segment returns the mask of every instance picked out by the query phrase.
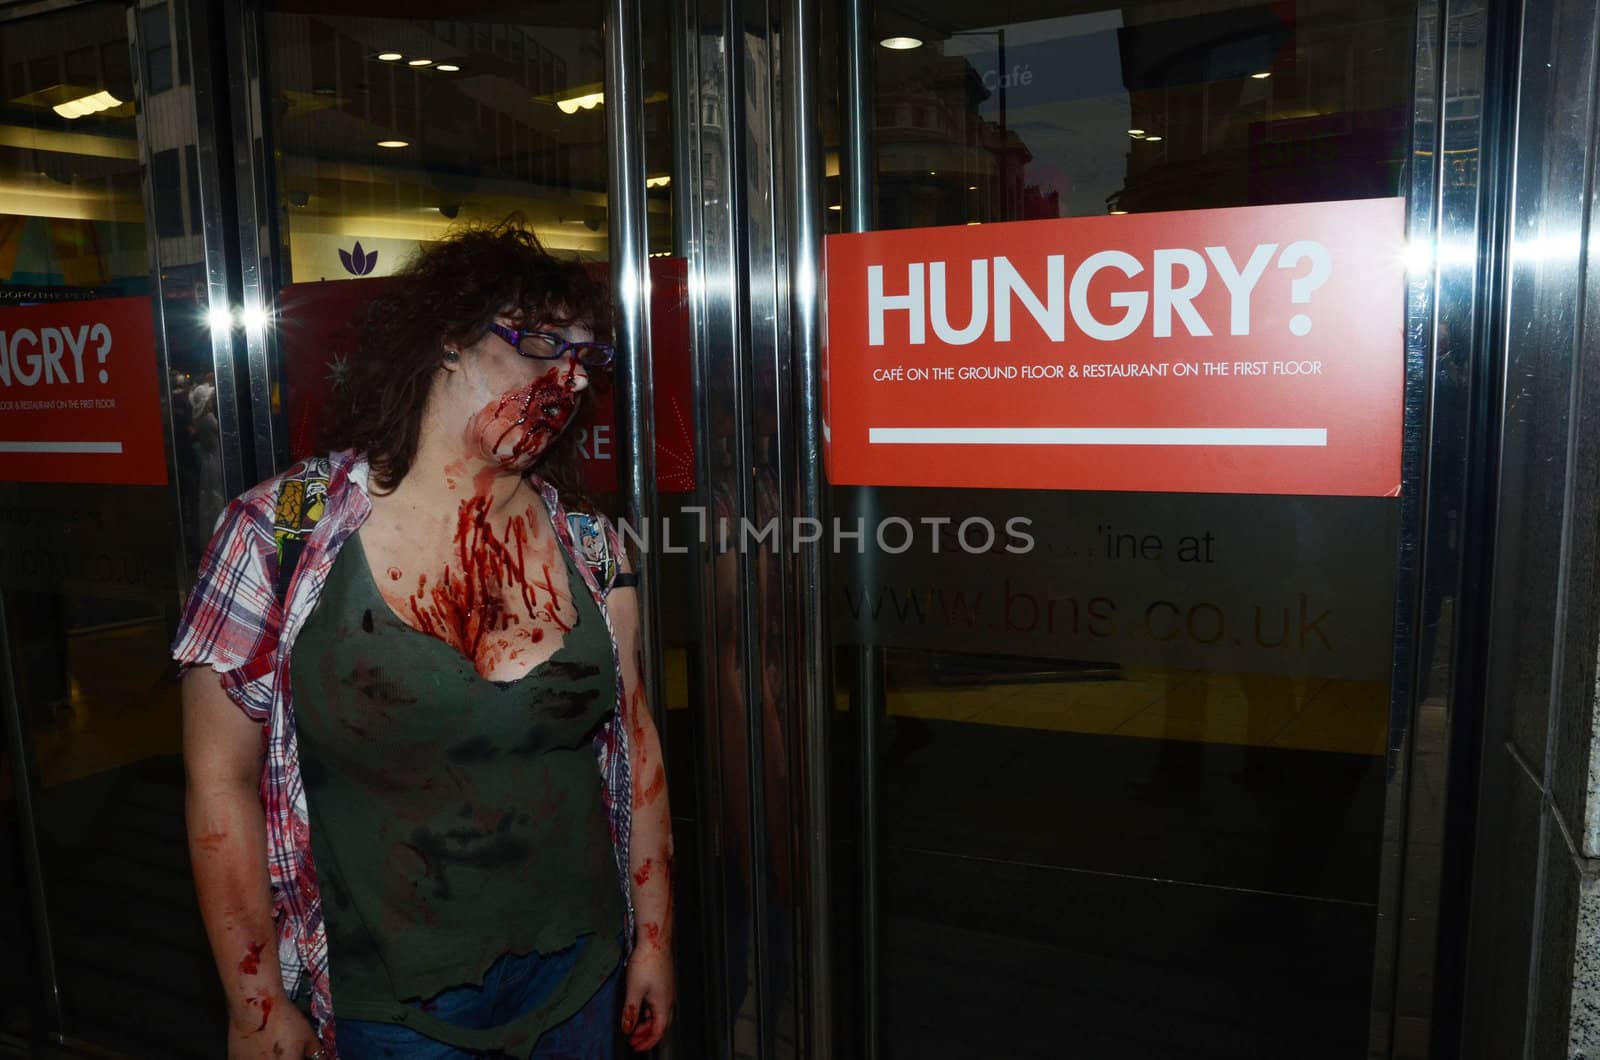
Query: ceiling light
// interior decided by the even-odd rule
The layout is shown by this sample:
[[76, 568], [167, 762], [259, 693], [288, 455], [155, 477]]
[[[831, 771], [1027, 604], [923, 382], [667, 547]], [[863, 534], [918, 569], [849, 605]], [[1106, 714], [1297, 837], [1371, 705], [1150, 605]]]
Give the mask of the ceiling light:
[[842, 211], [842, 204], [833, 204], [828, 206], [828, 211]]
[[977, 185], [969, 185], [967, 190], [972, 191], [977, 191]]
[[1257, 72], [1250, 75], [1253, 79], [1266, 79], [1271, 77], [1271, 71], [1263, 71], [1261, 72]]
[[662, 188], [667, 187], [671, 184], [671, 179], [670, 175], [661, 175], [653, 177], [647, 177], [645, 184], [647, 188]]
[[976, 226], [982, 223], [978, 221], [969, 221], [966, 226]]
[[221, 306], [212, 306], [208, 311], [207, 316], [210, 329], [215, 332], [228, 331], [233, 327], [233, 313], [229, 306], [223, 305]]
[[377, 54], [376, 58], [381, 61], [390, 62], [397, 61], [403, 58], [403, 53], [390, 51]]
[[441, 72], [460, 72], [460, 66], [452, 63], [441, 63], [434, 68]]
[[402, 148], [410, 146], [409, 141], [397, 139], [388, 139], [375, 142], [377, 146], [385, 148]]
[[417, 58], [408, 61], [408, 66], [415, 67], [425, 67], [433, 64], [433, 60], [429, 58]]
[[881, 46], [891, 50], [911, 50], [922, 46], [924, 42], [918, 38], [906, 36], [892, 36], [880, 40]]
[[54, 105], [52, 109], [63, 118], [76, 119], [120, 106], [124, 102], [108, 92], [104, 90]]
[[561, 111], [568, 115], [572, 115], [581, 110], [591, 110], [604, 103], [604, 93], [597, 91], [574, 96], [570, 98], [557, 100], [556, 104]]
[[1157, 142], [1163, 139], [1160, 135], [1151, 135], [1144, 137], [1145, 142]]
[[1109, 211], [1109, 215], [1126, 215], [1128, 211], [1120, 209], [1114, 209]]

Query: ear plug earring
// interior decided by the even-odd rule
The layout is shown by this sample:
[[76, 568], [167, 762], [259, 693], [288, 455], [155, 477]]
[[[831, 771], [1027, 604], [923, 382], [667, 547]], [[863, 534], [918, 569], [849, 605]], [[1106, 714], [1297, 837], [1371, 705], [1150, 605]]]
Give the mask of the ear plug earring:
[[453, 362], [459, 360], [459, 351], [450, 347], [445, 347], [444, 352], [444, 360]]

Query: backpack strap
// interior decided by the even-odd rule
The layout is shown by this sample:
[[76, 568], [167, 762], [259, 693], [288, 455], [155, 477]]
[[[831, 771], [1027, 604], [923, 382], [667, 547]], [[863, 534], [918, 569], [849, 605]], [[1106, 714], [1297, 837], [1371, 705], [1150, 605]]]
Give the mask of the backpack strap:
[[287, 476], [280, 482], [274, 506], [274, 538], [276, 543], [278, 563], [274, 581], [274, 595], [280, 607], [286, 602], [293, 577], [308, 539], [325, 512], [328, 489], [329, 467], [326, 460], [308, 459], [299, 473]]

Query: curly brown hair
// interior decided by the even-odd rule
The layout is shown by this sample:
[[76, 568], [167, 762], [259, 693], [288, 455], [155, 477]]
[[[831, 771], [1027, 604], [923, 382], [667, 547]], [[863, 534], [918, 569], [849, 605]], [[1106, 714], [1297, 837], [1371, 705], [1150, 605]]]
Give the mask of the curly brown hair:
[[[422, 421], [435, 372], [440, 369], [444, 345], [469, 346], [481, 340], [498, 314], [558, 327], [582, 322], [603, 342], [612, 332], [609, 293], [580, 262], [552, 257], [519, 214], [499, 224], [457, 227], [445, 238], [421, 249], [368, 306], [344, 380], [331, 392], [323, 420], [323, 450], [356, 449], [368, 457], [374, 490], [391, 492], [409, 472], [417, 450]], [[576, 431], [568, 429], [556, 440], [531, 469], [569, 498], [584, 499]], [[587, 405], [587, 389], [573, 418], [580, 419]]]

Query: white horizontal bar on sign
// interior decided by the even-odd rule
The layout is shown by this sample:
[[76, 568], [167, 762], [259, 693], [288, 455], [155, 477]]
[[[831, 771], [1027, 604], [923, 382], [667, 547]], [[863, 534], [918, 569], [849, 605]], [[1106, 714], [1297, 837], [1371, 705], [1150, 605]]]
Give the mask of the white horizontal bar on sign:
[[1155, 445], [1188, 446], [1322, 447], [1327, 446], [1327, 430], [1323, 428], [1096, 428], [954, 427], [917, 428], [869, 427], [869, 444], [1035, 445]]
[[122, 442], [64, 442], [42, 441], [0, 441], [0, 453], [65, 454], [121, 454], [123, 450]]

